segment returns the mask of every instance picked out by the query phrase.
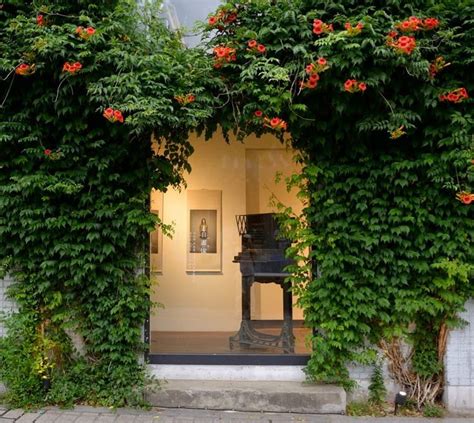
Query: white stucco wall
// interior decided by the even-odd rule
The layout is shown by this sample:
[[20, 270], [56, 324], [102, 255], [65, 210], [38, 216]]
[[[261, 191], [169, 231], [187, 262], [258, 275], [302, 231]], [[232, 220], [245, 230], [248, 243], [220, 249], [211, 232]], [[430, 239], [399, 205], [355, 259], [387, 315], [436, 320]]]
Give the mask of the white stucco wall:
[[448, 409], [452, 411], [474, 413], [474, 300], [470, 300], [466, 305], [466, 311], [460, 316], [470, 324], [460, 329], [454, 330], [449, 334], [445, 364], [445, 368], [446, 384], [444, 396], [444, 400]]
[[[3, 312], [8, 312], [13, 311], [14, 307], [13, 303], [6, 298], [6, 291], [8, 286], [12, 283], [12, 279], [8, 277], [7, 277], [3, 279], [0, 279], [0, 313]], [[5, 330], [2, 324], [0, 322], [0, 337], [4, 335], [5, 334]]]
[[[13, 303], [6, 298], [6, 292], [7, 288], [12, 282], [11, 278], [8, 277], [3, 279], [0, 278], [0, 313], [4, 312], [8, 312], [13, 311], [14, 307]], [[0, 322], [0, 337], [4, 336], [5, 330], [2, 324]], [[4, 385], [0, 381], [0, 393], [4, 393], [5, 389]]]
[[[353, 401], [358, 401], [367, 399], [369, 395], [369, 384], [370, 386], [373, 372], [373, 366], [367, 366], [355, 365], [349, 367], [350, 377], [357, 382], [357, 387], [352, 392], [348, 394], [347, 399], [348, 402]], [[396, 382], [390, 377], [386, 364], [384, 364], [383, 369], [384, 382], [387, 392], [387, 400], [391, 401], [400, 389]]]
[[160, 379], [171, 380], [223, 380], [242, 381], [288, 381], [305, 382], [305, 375], [303, 371], [303, 366], [288, 366], [244, 365], [149, 365], [150, 372], [156, 377]]

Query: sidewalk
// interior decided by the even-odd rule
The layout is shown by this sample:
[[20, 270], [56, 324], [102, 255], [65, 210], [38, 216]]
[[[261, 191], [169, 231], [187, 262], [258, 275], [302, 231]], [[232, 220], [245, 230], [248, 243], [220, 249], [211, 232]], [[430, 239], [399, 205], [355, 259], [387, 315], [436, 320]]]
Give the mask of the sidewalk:
[[0, 423], [218, 423], [249, 423], [253, 422], [268, 423], [284, 423], [288, 422], [309, 423], [349, 423], [353, 422], [386, 423], [469, 423], [474, 422], [474, 418], [450, 418], [438, 419], [390, 417], [385, 418], [353, 417], [330, 415], [314, 415], [270, 413], [246, 413], [226, 411], [216, 411], [181, 409], [155, 409], [148, 411], [125, 409], [114, 411], [105, 408], [77, 407], [71, 410], [62, 410], [55, 408], [49, 408], [35, 412], [24, 412], [20, 410], [7, 410], [0, 405]]

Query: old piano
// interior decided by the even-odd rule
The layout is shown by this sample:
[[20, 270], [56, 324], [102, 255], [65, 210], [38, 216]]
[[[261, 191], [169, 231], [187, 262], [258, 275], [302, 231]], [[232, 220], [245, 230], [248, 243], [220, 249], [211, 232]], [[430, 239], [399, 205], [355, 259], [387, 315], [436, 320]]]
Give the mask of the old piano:
[[[228, 339], [231, 350], [237, 345], [244, 348], [257, 347], [270, 347], [288, 354], [294, 352], [294, 341], [292, 321], [292, 294], [284, 280], [288, 275], [283, 269], [292, 262], [285, 257], [285, 250], [289, 245], [289, 241], [281, 238], [279, 234], [279, 228], [273, 213], [259, 214], [236, 215], [236, 221], [239, 233], [242, 239], [242, 250], [234, 259], [233, 263], [239, 263], [242, 276], [242, 319], [239, 331]], [[283, 299], [283, 326], [279, 335], [267, 334], [256, 330], [251, 319], [251, 288], [254, 283], [274, 283], [281, 286]]]

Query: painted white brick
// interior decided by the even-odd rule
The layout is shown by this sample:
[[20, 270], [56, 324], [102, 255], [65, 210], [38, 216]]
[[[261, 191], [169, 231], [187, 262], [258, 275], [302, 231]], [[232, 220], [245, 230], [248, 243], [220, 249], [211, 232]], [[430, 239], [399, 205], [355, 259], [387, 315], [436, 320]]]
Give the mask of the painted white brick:
[[[460, 317], [467, 322], [467, 326], [451, 331], [448, 338], [447, 350], [445, 360], [445, 368], [446, 386], [444, 394], [444, 400], [447, 407], [450, 411], [455, 412], [474, 413], [474, 298], [466, 303], [466, 311], [461, 313]], [[350, 376], [360, 385], [352, 394], [348, 396], [348, 400], [358, 400], [368, 396], [368, 388], [372, 371], [370, 367], [362, 366], [349, 366]], [[393, 395], [400, 389], [390, 377], [385, 365], [384, 367], [384, 379], [388, 394], [389, 399], [393, 399]]]
[[450, 386], [474, 386], [474, 301], [472, 300], [466, 304], [466, 311], [460, 316], [470, 324], [460, 329], [454, 330], [449, 334], [446, 356], [446, 383]]
[[449, 335], [446, 355], [445, 360], [445, 366], [446, 388], [444, 397], [447, 407], [452, 411], [467, 411], [474, 412], [474, 300], [471, 300], [466, 303], [466, 311], [460, 314], [461, 318], [468, 322], [468, 325], [462, 328], [451, 331]]
[[[7, 289], [11, 284], [13, 282], [11, 278], [7, 277], [3, 279], [0, 279], [0, 312], [6, 312], [6, 313], [10, 312], [14, 310], [14, 305], [6, 296], [6, 291]], [[5, 331], [3, 325], [0, 324], [0, 337], [5, 335]]]
[[[373, 371], [373, 366], [351, 365], [348, 369], [351, 378], [357, 382], [357, 387], [352, 392], [348, 394], [348, 401], [359, 401], [367, 399], [369, 394], [369, 390], [368, 388], [370, 384]], [[386, 362], [384, 362], [382, 367], [383, 373], [384, 383], [387, 390], [387, 400], [392, 400], [394, 396], [400, 389], [397, 383], [390, 376]]]

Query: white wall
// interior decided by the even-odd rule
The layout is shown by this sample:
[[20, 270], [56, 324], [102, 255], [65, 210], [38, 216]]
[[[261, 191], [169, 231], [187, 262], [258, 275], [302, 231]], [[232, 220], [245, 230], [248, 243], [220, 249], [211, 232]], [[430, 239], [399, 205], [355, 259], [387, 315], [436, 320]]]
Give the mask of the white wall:
[[180, 331], [232, 331], [238, 329], [240, 321], [239, 309], [240, 298], [235, 294], [240, 287], [240, 277], [238, 265], [232, 263], [233, 257], [240, 249], [240, 239], [235, 227], [235, 214], [245, 214], [245, 201], [241, 201], [245, 194], [245, 182], [244, 175], [239, 175], [239, 170], [245, 166], [245, 151], [241, 144], [233, 146], [233, 156], [224, 155], [227, 145], [221, 140], [213, 139], [207, 142], [202, 141], [194, 144], [197, 152], [191, 158], [192, 173], [187, 178], [187, 188], [191, 190], [221, 190], [223, 207], [222, 214], [222, 228], [226, 235], [223, 241], [222, 272], [215, 274], [190, 274], [186, 272], [186, 265], [188, 242], [187, 225], [187, 199], [186, 190], [171, 190], [164, 194], [163, 219], [165, 223], [173, 223], [175, 228], [174, 238], [163, 237], [163, 272], [156, 276], [155, 292], [153, 299], [163, 304], [165, 309], [160, 309], [151, 318], [151, 330]]
[[453, 411], [474, 413], [474, 300], [470, 300], [466, 305], [466, 311], [461, 314], [462, 318], [470, 324], [465, 327], [451, 331], [449, 335], [446, 355], [445, 360], [445, 370], [446, 384], [444, 398], [446, 404], [449, 410]]
[[[453, 330], [449, 333], [447, 348], [445, 359], [445, 380], [444, 402], [448, 410], [455, 413], [465, 413], [470, 415], [474, 415], [474, 300], [471, 300], [466, 303], [466, 311], [459, 315], [469, 324], [464, 327], [459, 329]], [[348, 400], [365, 398], [368, 394], [368, 387], [370, 383], [371, 371], [370, 367], [360, 366], [354, 366], [350, 368], [350, 376], [359, 383], [359, 387], [348, 397]], [[393, 399], [394, 395], [399, 388], [395, 382], [391, 379], [385, 366], [384, 371], [384, 377], [389, 399]]]
[[[353, 401], [359, 401], [368, 399], [369, 393], [369, 389], [373, 372], [373, 367], [369, 366], [353, 365], [348, 367], [350, 376], [357, 384], [356, 388], [347, 396], [348, 402]], [[390, 376], [386, 363], [385, 362], [382, 368], [385, 387], [387, 391], [386, 399], [389, 401], [393, 401], [396, 393], [399, 392], [400, 388], [394, 380]]]
[[[9, 312], [14, 310], [14, 306], [12, 302], [6, 298], [6, 291], [8, 287], [13, 282], [11, 278], [7, 277], [4, 279], [0, 279], [0, 312]], [[0, 337], [5, 335], [5, 330], [2, 324], [0, 322]]]
[[150, 372], [156, 377], [160, 379], [171, 380], [215, 380], [242, 381], [288, 381], [305, 382], [305, 376], [302, 366], [275, 366], [253, 365], [214, 365], [149, 365]]

